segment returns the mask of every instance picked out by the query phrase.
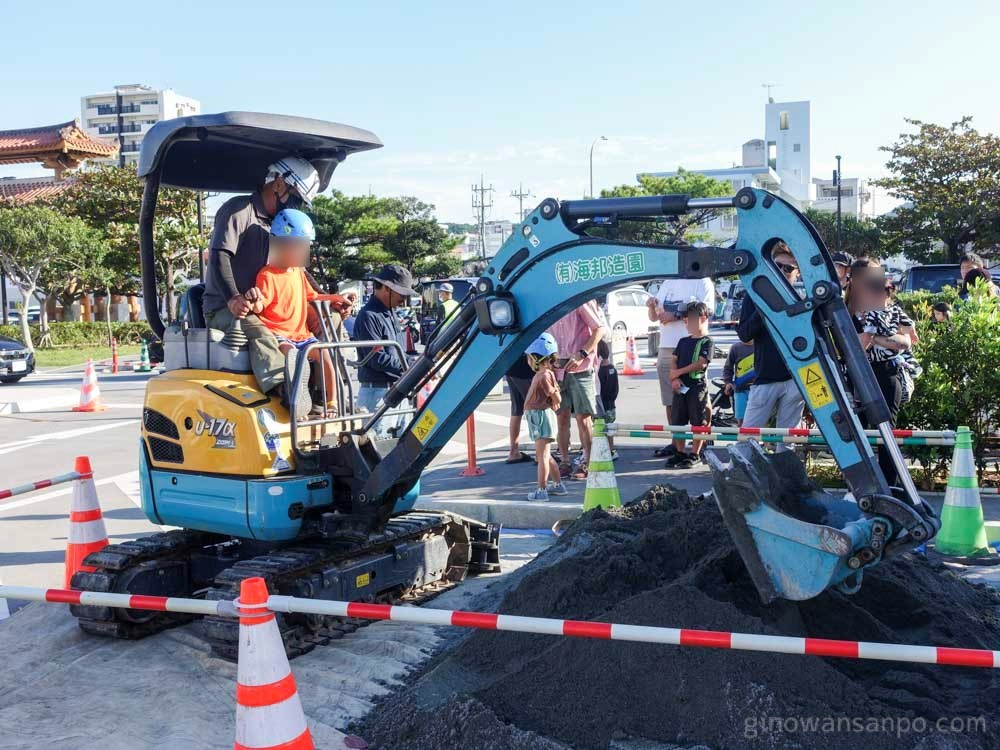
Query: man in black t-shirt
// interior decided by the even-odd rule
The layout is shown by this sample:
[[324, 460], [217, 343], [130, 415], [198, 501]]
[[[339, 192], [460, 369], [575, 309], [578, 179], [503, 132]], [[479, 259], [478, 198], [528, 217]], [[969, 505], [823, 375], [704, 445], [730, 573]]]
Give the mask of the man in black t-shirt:
[[[685, 314], [685, 321], [689, 335], [680, 339], [673, 353], [671, 386], [674, 394], [671, 412], [671, 425], [703, 426], [708, 415], [708, 394], [706, 373], [713, 355], [714, 345], [708, 334], [709, 307], [702, 301], [688, 304]], [[687, 454], [684, 450], [686, 440], [674, 439], [676, 452], [666, 463], [667, 468], [691, 468], [698, 462], [704, 441], [692, 440], [692, 452]]]

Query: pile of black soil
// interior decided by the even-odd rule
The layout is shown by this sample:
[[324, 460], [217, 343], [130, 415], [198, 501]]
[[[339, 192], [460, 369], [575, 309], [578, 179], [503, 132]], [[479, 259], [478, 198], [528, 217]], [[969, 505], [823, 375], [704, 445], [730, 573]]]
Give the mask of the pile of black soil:
[[[708, 746], [712, 748], [1000, 748], [1000, 721], [995, 721], [1000, 682], [993, 670], [784, 655], [479, 631], [459, 643], [389, 706], [376, 711], [359, 730], [375, 747], [549, 748], [546, 738], [573, 748]], [[944, 567], [918, 556], [902, 555], [869, 571], [859, 594], [848, 596], [830, 591], [808, 602], [762, 605], [711, 498], [693, 498], [670, 488], [656, 487], [634, 503], [613, 512], [593, 511], [575, 523], [506, 596], [498, 611], [508, 614], [825, 638], [981, 648], [1000, 648], [999, 595], [988, 587], [971, 584]]]

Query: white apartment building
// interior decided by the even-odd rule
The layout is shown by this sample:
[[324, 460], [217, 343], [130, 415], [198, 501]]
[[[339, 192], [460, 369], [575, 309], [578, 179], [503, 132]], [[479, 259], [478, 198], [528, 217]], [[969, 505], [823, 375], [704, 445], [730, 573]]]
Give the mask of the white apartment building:
[[[843, 216], [852, 216], [859, 219], [864, 218], [874, 218], [873, 186], [869, 185], [869, 181], [862, 178], [853, 178], [843, 177], [841, 188], [841, 212]], [[825, 179], [813, 178], [816, 194], [815, 199], [809, 206], [814, 209], [833, 213], [837, 212], [837, 188], [832, 179]]]
[[133, 163], [137, 161], [141, 142], [145, 134], [157, 121], [201, 113], [201, 106], [199, 101], [181, 95], [171, 89], [158, 90], [141, 84], [117, 85], [114, 90], [81, 97], [81, 123], [88, 133], [95, 137], [119, 139], [120, 153], [116, 159], [104, 161], [108, 163]]

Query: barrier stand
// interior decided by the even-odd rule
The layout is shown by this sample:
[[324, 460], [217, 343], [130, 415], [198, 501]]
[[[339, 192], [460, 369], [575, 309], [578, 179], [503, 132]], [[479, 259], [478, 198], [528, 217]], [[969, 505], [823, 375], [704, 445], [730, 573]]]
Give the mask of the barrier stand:
[[486, 473], [484, 469], [477, 465], [476, 448], [475, 443], [476, 439], [475, 434], [475, 421], [474, 414], [470, 414], [466, 422], [467, 454], [467, 467], [460, 472], [459, 476], [465, 477], [480, 476]]
[[[914, 645], [756, 634], [532, 617], [408, 606], [310, 599], [270, 594], [266, 601], [266, 608], [274, 613], [295, 613], [503, 631], [648, 643], [686, 647], [701, 647], [798, 655], [990, 668], [1000, 668], [1000, 651], [954, 647]], [[236, 601], [171, 598], [0, 585], [0, 597], [44, 602], [91, 605], [237, 617]]]
[[112, 374], [119, 374], [119, 362], [117, 340], [114, 336], [111, 340], [112, 360]]
[[96, 369], [92, 359], [88, 359], [85, 368], [83, 380], [81, 388], [79, 405], [72, 408], [73, 412], [94, 412], [103, 411], [107, 408], [102, 403], [97, 377]]
[[89, 554], [100, 550], [109, 544], [93, 477], [93, 473], [88, 457], [76, 457], [75, 470], [80, 476], [73, 489], [67, 545], [64, 563], [64, 585], [69, 588], [74, 574], [80, 571], [91, 572], [95, 569], [82, 563]]

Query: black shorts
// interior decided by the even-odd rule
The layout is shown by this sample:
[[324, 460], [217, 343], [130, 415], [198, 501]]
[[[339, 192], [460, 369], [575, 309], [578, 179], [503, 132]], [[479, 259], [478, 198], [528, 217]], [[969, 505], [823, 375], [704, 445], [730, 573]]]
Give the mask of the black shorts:
[[531, 379], [514, 378], [509, 376], [505, 376], [510, 391], [511, 409], [511, 417], [518, 417], [523, 416], [526, 396], [532, 381]]
[[690, 387], [686, 393], [674, 393], [671, 411], [671, 425], [685, 425], [690, 424], [696, 426], [704, 425], [708, 400], [707, 388], [703, 387], [697, 388]]

